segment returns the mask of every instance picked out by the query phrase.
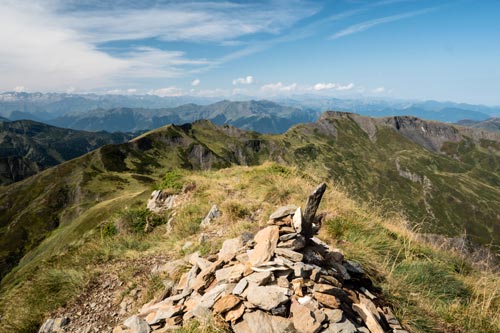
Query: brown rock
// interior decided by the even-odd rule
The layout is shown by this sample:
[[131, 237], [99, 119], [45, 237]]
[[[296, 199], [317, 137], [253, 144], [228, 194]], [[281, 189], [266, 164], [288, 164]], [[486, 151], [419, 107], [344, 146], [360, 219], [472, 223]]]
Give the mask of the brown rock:
[[289, 282], [287, 278], [283, 276], [277, 278], [277, 285], [280, 287], [284, 288], [288, 288], [289, 286]]
[[228, 311], [233, 308], [241, 302], [241, 301], [237, 296], [233, 295], [226, 295], [222, 297], [217, 301], [216, 301], [213, 307], [213, 311], [216, 313], [223, 313]]
[[251, 265], [256, 266], [262, 263], [269, 261], [273, 255], [279, 238], [279, 228], [276, 226], [270, 226], [261, 230], [256, 234], [254, 239], [256, 243], [255, 247], [249, 254], [249, 261]]
[[313, 291], [316, 292], [328, 294], [333, 295], [338, 295], [342, 290], [334, 286], [328, 284], [318, 283], [313, 286]]
[[310, 278], [312, 280], [316, 282], [318, 282], [319, 281], [321, 269], [319, 268], [314, 268], [311, 273]]
[[330, 284], [337, 287], [342, 287], [342, 285], [337, 279], [332, 276], [326, 275], [321, 275], [319, 281], [320, 283], [325, 284]]
[[225, 321], [231, 322], [235, 322], [237, 320], [243, 315], [245, 311], [245, 307], [243, 303], [241, 303], [232, 309], [227, 312], [224, 317]]
[[366, 305], [362, 304], [353, 304], [352, 307], [353, 310], [356, 311], [363, 320], [366, 326], [367, 326], [371, 333], [384, 333], [383, 329], [377, 320], [374, 314], [368, 309]]
[[339, 303], [335, 296], [330, 295], [318, 292], [314, 292], [313, 295], [316, 300], [321, 304], [326, 307], [333, 308], [337, 308], [339, 307]]
[[282, 235], [291, 234], [291, 233], [295, 234], [295, 229], [292, 227], [285, 227], [287, 226], [283, 227], [284, 226], [280, 227], [279, 234]]
[[225, 263], [227, 261], [220, 259], [213, 263], [208, 267], [200, 272], [196, 278], [192, 285], [192, 287], [195, 291], [199, 291], [203, 290], [209, 286], [215, 278], [215, 271], [222, 267]]
[[304, 296], [303, 291], [304, 283], [304, 279], [302, 278], [296, 278], [291, 281], [292, 285], [293, 293], [298, 296], [301, 297], [303, 297]]
[[324, 319], [325, 315], [323, 314], [322, 318], [316, 318], [316, 313], [312, 311], [307, 307], [303, 305], [301, 305], [297, 302], [293, 301], [291, 306], [291, 310], [293, 322], [295, 329], [300, 333], [315, 333], [320, 331], [322, 327], [321, 324]]

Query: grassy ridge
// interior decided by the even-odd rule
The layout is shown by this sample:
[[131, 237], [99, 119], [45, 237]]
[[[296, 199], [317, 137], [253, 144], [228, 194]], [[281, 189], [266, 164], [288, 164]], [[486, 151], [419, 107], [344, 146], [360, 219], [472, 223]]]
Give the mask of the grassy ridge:
[[327, 177], [349, 188], [350, 193], [364, 201], [377, 201], [387, 209], [404, 211], [415, 226], [420, 224], [422, 231], [445, 234], [451, 236], [467, 234], [475, 243], [500, 245], [500, 147], [500, 143], [485, 139], [475, 140], [465, 137], [460, 142], [444, 142], [440, 153], [428, 150], [382, 122], [374, 124], [375, 135], [369, 135], [357, 117], [346, 115], [339, 117], [327, 117], [316, 123], [296, 126], [283, 135], [273, 136], [244, 131], [227, 126], [219, 127], [207, 121], [199, 121], [192, 125], [178, 126], [167, 126], [143, 135], [126, 144], [105, 146], [78, 159], [70, 161], [17, 184], [0, 189], [0, 246], [1, 277], [14, 267], [20, 258], [34, 248], [58, 226], [70, 223], [82, 212], [100, 202], [145, 189], [168, 170], [174, 168], [193, 170], [217, 169], [237, 165], [257, 165], [269, 160], [297, 166], [312, 173]]
[[[94, 216], [97, 227], [79, 231], [79, 239], [59, 247], [54, 252], [26, 265], [21, 277], [7, 289], [0, 302], [3, 319], [0, 328], [1, 332], [32, 332], [48, 312], [71, 301], [93, 278], [114, 269], [124, 282], [136, 284], [148, 291], [136, 306], [146, 302], [158, 292], [158, 276], [143, 279], [133, 272], [119, 272], [129, 261], [165, 256], [173, 259], [198, 250], [203, 254], [215, 253], [223, 240], [240, 234], [244, 231], [255, 231], [266, 224], [267, 218], [276, 206], [290, 203], [300, 205], [319, 181], [328, 180], [328, 189], [319, 210], [328, 213], [319, 237], [344, 251], [348, 257], [362, 263], [377, 285], [383, 288], [385, 296], [392, 302], [398, 316], [407, 328], [414, 332], [497, 332], [500, 328], [500, 276], [496, 273], [478, 270], [466, 259], [456, 254], [436, 249], [433, 245], [422, 242], [408, 226], [409, 222], [398, 214], [390, 214], [371, 206], [363, 206], [346, 196], [341, 188], [325, 178], [294, 168], [268, 163], [255, 167], [234, 167], [217, 171], [197, 171], [184, 173], [175, 181], [184, 184], [196, 184], [196, 189], [187, 194], [183, 205], [179, 207], [170, 232], [162, 224], [148, 234], [123, 230], [113, 235], [104, 236], [100, 226], [104, 222], [119, 226], [121, 222], [120, 212], [145, 206], [145, 196], [140, 196], [118, 199], [115, 207], [110, 203], [103, 203], [105, 210], [116, 212], [108, 216]], [[202, 244], [198, 243], [201, 219], [215, 202], [223, 213], [210, 230], [215, 234]], [[40, 245], [49, 247], [61, 242], [55, 233]], [[186, 250], [182, 248], [188, 240], [195, 244]]]

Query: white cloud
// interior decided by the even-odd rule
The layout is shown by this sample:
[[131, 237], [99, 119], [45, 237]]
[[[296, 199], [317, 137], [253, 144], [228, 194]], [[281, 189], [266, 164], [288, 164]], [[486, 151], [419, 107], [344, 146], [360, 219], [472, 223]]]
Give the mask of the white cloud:
[[14, 89], [15, 92], [22, 92], [26, 91], [25, 87], [23, 86], [16, 86]]
[[163, 88], [152, 90], [147, 94], [156, 95], [162, 97], [174, 97], [183, 96], [187, 94], [182, 89], [175, 86], [171, 86]]
[[[65, 13], [67, 24], [82, 30], [89, 39], [101, 42], [119, 40], [130, 40], [148, 38], [156, 38], [167, 41], [232, 41], [240, 36], [257, 33], [267, 33], [276, 34], [295, 23], [302, 18], [314, 14], [320, 7], [311, 3], [297, 0], [287, 2], [285, 6], [283, 1], [272, 1], [266, 4], [258, 3], [207, 2], [172, 2], [165, 4], [158, 3], [154, 7], [140, 8], [142, 6], [129, 6], [129, 8], [107, 8], [82, 12], [69, 10]], [[64, 0], [59, 3], [64, 7]]]
[[129, 94], [133, 94], [137, 93], [137, 89], [133, 88], [129, 88], [128, 90], [127, 88], [127, 93]]
[[334, 35], [329, 38], [333, 40], [353, 34], [365, 31], [373, 27], [383, 24], [401, 20], [424, 14], [432, 11], [436, 9], [435, 7], [420, 10], [403, 13], [366, 21], [356, 24], [350, 26], [334, 34]]
[[109, 83], [108, 78], [127, 67], [126, 62], [98, 51], [92, 46], [80, 40], [77, 33], [70, 29], [59, 25], [50, 14], [40, 6], [32, 5], [24, 5], [8, 2], [0, 12], [0, 71], [2, 75], [0, 90], [4, 90], [16, 85], [22, 79], [32, 90], [43, 89], [62, 89], [77, 84], [82, 87], [95, 87]]
[[140, 47], [140, 42], [126, 52], [122, 49], [102, 48], [102, 43], [123, 40], [136, 40], [151, 38], [166, 41], [195, 41], [237, 44], [239, 37], [257, 33], [278, 34], [299, 20], [319, 10], [319, 5], [304, 6], [304, 1], [298, 0], [288, 2], [274, 1], [264, 4], [203, 1], [177, 2], [133, 3], [129, 1], [114, 1], [106, 2], [92, 1], [84, 3], [74, 0], [40, 0], [27, 2], [10, 0], [0, 0], [0, 72], [2, 76], [0, 83], [0, 91], [23, 85], [38, 91], [56, 90], [63, 91], [72, 86], [78, 91], [106, 89], [110, 87], [121, 87], [126, 84], [144, 84], [145, 80], [160, 80], [190, 75], [204, 68], [213, 68], [221, 60], [193, 59], [182, 51]]
[[233, 80], [232, 83], [234, 85], [239, 85], [237, 84], [245, 85], [253, 84], [254, 80], [253, 76], [245, 76], [247, 77], [238, 78]]
[[317, 83], [311, 88], [314, 90], [319, 91], [326, 90], [330, 90], [345, 91], [350, 90], [354, 87], [354, 83], [350, 83], [346, 85], [342, 85], [337, 83]]
[[293, 91], [297, 89], [297, 84], [293, 83], [289, 85], [285, 85], [281, 82], [276, 82], [278, 83], [273, 83], [261, 86], [261, 90], [265, 92], [289, 92]]
[[373, 93], [384, 93], [386, 89], [385, 88], [384, 86], [379, 86], [381, 87], [378, 87], [372, 90]]
[[198, 79], [194, 79], [191, 83], [192, 86], [197, 86], [199, 85], [201, 81]]

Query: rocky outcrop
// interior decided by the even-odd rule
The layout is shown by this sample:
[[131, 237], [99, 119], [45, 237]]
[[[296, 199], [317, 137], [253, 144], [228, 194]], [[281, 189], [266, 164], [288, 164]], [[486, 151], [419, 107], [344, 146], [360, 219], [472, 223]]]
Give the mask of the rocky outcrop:
[[370, 332], [374, 333], [393, 332], [405, 332], [363, 270], [359, 264], [345, 259], [341, 251], [333, 248], [314, 236], [321, 222], [321, 215], [315, 215], [326, 186], [322, 184], [312, 193], [304, 210], [294, 206], [281, 207], [272, 214], [267, 226], [251, 237], [247, 235], [225, 241], [218, 255], [201, 258], [197, 252], [169, 266], [168, 270], [179, 271], [179, 267], [188, 266], [175, 284], [169, 284], [161, 298], [144, 305], [140, 311], [115, 328], [113, 333], [136, 333], [163, 332], [180, 327], [188, 321], [195, 319], [202, 322], [211, 316], [223, 321], [236, 333], [285, 332], [313, 333], [320, 332]]
[[318, 122], [314, 126], [326, 134], [337, 136], [337, 130], [333, 122], [335, 120], [347, 119], [354, 122], [367, 134], [371, 141], [375, 142], [377, 134], [379, 128], [388, 127], [393, 129], [411, 141], [433, 152], [441, 152], [441, 148], [445, 142], [459, 142], [467, 138], [469, 138], [477, 142], [484, 139], [494, 141], [500, 141], [500, 134], [475, 128], [456, 126], [446, 123], [421, 119], [413, 116], [400, 116], [377, 118], [362, 116], [354, 113], [337, 111], [327, 111], [322, 114]]
[[147, 209], [155, 213], [160, 213], [166, 210], [174, 208], [176, 205], [176, 200], [179, 196], [177, 194], [173, 194], [166, 191], [160, 190], [156, 190], [152, 192], [152, 193], [150, 198], [147, 203]]

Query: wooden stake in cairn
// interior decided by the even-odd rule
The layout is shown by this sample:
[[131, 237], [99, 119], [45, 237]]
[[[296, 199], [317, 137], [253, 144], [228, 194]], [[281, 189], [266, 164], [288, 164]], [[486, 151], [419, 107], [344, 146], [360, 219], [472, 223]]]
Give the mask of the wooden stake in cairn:
[[323, 195], [326, 189], [326, 183], [322, 183], [309, 195], [307, 203], [303, 214], [302, 229], [302, 233], [305, 237], [307, 241], [314, 236], [313, 231], [313, 225], [316, 213], [320, 203]]

